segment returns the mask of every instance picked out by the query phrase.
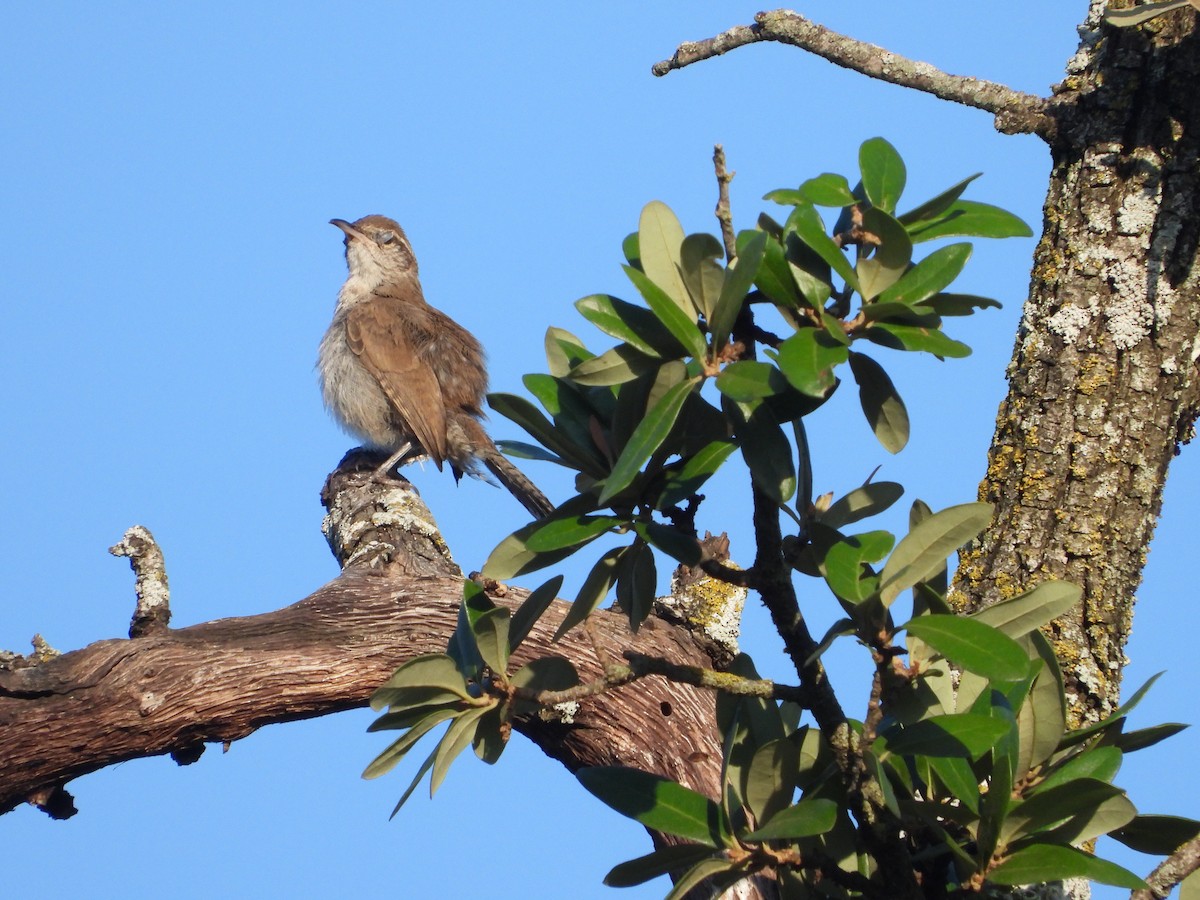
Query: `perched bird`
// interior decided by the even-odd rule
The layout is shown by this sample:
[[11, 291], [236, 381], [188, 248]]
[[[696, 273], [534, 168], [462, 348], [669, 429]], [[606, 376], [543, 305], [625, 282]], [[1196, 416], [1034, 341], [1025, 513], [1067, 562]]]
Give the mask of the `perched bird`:
[[481, 477], [480, 462], [536, 517], [545, 517], [554, 506], [497, 448], [481, 426], [482, 405], [488, 384], [482, 346], [467, 330], [425, 301], [419, 280], [417, 262], [404, 231], [393, 219], [371, 214], [352, 223], [336, 218], [330, 222], [343, 232], [349, 276], [340, 290], [331, 325], [321, 341], [317, 367], [325, 404], [339, 424], [370, 448], [392, 454], [376, 475], [383, 476], [399, 463], [427, 456], [440, 468], [448, 461], [457, 479], [464, 473]]

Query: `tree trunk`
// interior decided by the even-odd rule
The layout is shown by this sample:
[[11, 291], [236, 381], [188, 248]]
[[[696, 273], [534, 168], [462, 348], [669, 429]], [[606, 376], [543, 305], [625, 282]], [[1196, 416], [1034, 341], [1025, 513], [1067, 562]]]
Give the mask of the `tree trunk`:
[[1050, 578], [1073, 581], [1085, 590], [1081, 606], [1055, 624], [1053, 639], [1066, 675], [1075, 724], [1099, 718], [1116, 707], [1134, 599], [1159, 511], [1168, 464], [1190, 437], [1199, 402], [1196, 361], [1200, 324], [1195, 306], [1200, 271], [1195, 267], [1200, 203], [1197, 163], [1200, 141], [1200, 47], [1193, 10], [1167, 14], [1136, 30], [1100, 25], [1102, 3], [1094, 2], [1082, 46], [1050, 106], [1057, 125], [1049, 136], [1053, 166], [1030, 288], [1009, 371], [1009, 393], [1001, 405], [980, 498], [996, 504], [996, 518], [975, 547], [962, 555], [955, 582], [963, 608], [976, 608], [1014, 595]]

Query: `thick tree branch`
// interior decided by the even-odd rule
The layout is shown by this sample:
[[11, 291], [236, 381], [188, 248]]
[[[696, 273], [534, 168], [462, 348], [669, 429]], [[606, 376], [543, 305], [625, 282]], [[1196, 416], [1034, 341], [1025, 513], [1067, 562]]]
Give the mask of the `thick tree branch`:
[[734, 27], [711, 38], [681, 44], [671, 59], [658, 62], [651, 69], [658, 76], [728, 52], [735, 48], [762, 41], [773, 41], [793, 45], [839, 65], [876, 79], [928, 93], [940, 98], [983, 110], [995, 115], [997, 129], [1005, 133], [1035, 133], [1045, 137], [1052, 133], [1054, 120], [1048, 113], [1047, 101], [994, 82], [946, 73], [926, 63], [906, 58], [877, 46], [832, 31], [792, 11], [782, 10], [757, 13], [754, 25]]
[[[399, 483], [366, 486], [374, 500], [361, 491], [366, 475], [339, 469], [324, 492], [331, 512], [327, 527], [340, 556], [356, 560], [338, 578], [292, 606], [264, 615], [220, 620], [176, 630], [163, 629], [129, 640], [107, 640], [50, 659], [24, 658], [5, 663], [0, 676], [0, 812], [28, 800], [65, 816], [74, 811], [61, 786], [74, 778], [129, 759], [169, 753], [190, 762], [208, 742], [234, 742], [265, 725], [302, 719], [360, 706], [402, 661], [420, 653], [443, 652], [456, 622], [463, 582], [417, 496]], [[650, 677], [636, 689], [586, 700], [568, 722], [523, 721], [516, 727], [573, 770], [583, 766], [625, 764], [666, 775], [710, 796], [717, 796], [720, 761], [713, 692]], [[631, 638], [623, 615], [596, 613], [595, 635], [607, 654], [619, 659], [626, 650], [703, 667], [710, 660], [689, 632], [652, 618]], [[570, 657], [586, 681], [601, 675], [590, 641], [580, 628], [551, 643], [567, 604], [555, 604], [521, 647], [514, 666], [551, 653]], [[511, 589], [501, 602], [517, 604], [525, 592]], [[363, 739], [364, 764], [376, 748]]]

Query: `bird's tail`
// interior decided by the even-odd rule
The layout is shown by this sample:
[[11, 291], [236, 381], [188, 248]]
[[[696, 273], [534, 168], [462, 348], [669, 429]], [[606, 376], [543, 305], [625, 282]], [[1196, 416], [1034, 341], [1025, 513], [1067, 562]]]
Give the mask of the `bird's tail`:
[[544, 518], [555, 508], [553, 503], [535, 486], [531, 480], [493, 446], [481, 453], [480, 457], [488, 469], [515, 498], [536, 518]]

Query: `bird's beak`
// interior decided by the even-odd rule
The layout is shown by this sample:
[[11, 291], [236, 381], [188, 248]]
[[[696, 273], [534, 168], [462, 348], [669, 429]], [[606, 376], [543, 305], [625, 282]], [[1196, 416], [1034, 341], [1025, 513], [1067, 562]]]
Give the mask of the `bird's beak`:
[[356, 230], [350, 223], [342, 219], [336, 218], [330, 220], [330, 224], [333, 225], [345, 233], [347, 242], [353, 238], [358, 238], [362, 237], [361, 233]]

